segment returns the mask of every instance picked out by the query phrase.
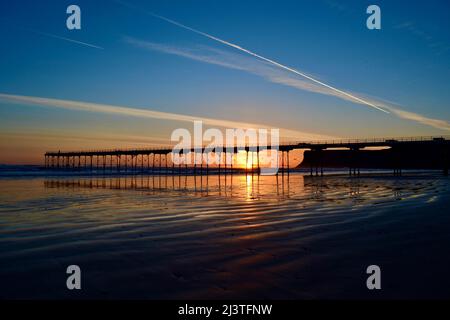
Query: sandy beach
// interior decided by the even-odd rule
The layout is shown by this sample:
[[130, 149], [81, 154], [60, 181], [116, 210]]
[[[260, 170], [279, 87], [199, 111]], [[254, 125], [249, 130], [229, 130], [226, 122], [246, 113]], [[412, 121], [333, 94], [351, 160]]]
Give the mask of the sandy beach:
[[[0, 177], [0, 278], [2, 299], [69, 298], [134, 299], [311, 299], [450, 298], [450, 283], [446, 274], [450, 268], [450, 257], [447, 252], [450, 244], [450, 197], [449, 180], [437, 174], [410, 174], [399, 178], [389, 175], [352, 178], [341, 176], [309, 177], [297, 173], [287, 176], [272, 177], [238, 175], [199, 177], [187, 176], [71, 177]], [[82, 270], [83, 290], [68, 291], [65, 285], [67, 265], [78, 264]], [[366, 267], [373, 264], [379, 265], [382, 273], [382, 290], [371, 291], [366, 288]]]

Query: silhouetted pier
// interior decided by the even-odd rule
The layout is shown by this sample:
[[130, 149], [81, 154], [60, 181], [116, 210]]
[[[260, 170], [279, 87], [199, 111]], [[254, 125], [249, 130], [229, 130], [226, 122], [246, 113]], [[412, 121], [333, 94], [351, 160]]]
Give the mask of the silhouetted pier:
[[[260, 153], [266, 150], [271, 150], [276, 153], [277, 164], [281, 173], [288, 172], [291, 168], [289, 164], [289, 151], [300, 149], [305, 150], [302, 167], [309, 167], [311, 175], [323, 175], [324, 167], [347, 167], [350, 175], [359, 175], [361, 168], [391, 168], [395, 175], [401, 175], [403, 169], [409, 168], [420, 169], [441, 169], [445, 175], [448, 175], [450, 144], [449, 137], [435, 137], [380, 138], [374, 139], [349, 139], [325, 141], [294, 142], [282, 143], [278, 146], [263, 146], [213, 147], [197, 147], [186, 149], [174, 149], [170, 147], [135, 149], [124, 149], [45, 152], [45, 167], [51, 169], [76, 170], [100, 170], [114, 172], [154, 172], [165, 173], [188, 172], [203, 174], [208, 174], [212, 169], [221, 172], [261, 172]], [[219, 159], [218, 163], [212, 167], [206, 162], [183, 163], [176, 164], [169, 160], [171, 154], [188, 154], [206, 156], [210, 154], [218, 155]], [[247, 165], [251, 156], [251, 167], [237, 167], [235, 163], [236, 155], [240, 152], [245, 152]], [[379, 148], [380, 150], [370, 151], [366, 148]]]

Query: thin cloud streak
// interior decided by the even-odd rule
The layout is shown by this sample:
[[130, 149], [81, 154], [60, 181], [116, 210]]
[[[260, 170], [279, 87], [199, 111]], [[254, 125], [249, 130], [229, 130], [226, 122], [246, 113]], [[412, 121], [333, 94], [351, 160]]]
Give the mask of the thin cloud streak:
[[137, 47], [152, 51], [156, 51], [179, 56], [190, 59], [223, 67], [251, 73], [261, 77], [271, 82], [288, 86], [298, 89], [321, 94], [333, 96], [349, 101], [354, 102], [353, 100], [346, 96], [330, 90], [311, 82], [302, 80], [289, 74], [285, 71], [274, 67], [273, 65], [250, 58], [245, 56], [232, 53], [218, 49], [206, 46], [200, 46], [197, 48], [183, 48], [165, 45], [137, 39], [130, 37], [125, 37], [126, 42]]
[[387, 106], [385, 105], [384, 107], [389, 110], [394, 114], [403, 119], [405, 119], [413, 121], [430, 126], [443, 130], [450, 131], [450, 123], [444, 120], [430, 118], [419, 114], [399, 109], [391, 106]]
[[[430, 126], [441, 130], [450, 131], [450, 123], [447, 121], [439, 119], [436, 119], [424, 116], [423, 115], [401, 109], [399, 108], [399, 104], [390, 101], [382, 102], [380, 98], [376, 98], [376, 103], [388, 110], [393, 114], [403, 119], [413, 121], [422, 124]], [[375, 101], [375, 100], [371, 98], [365, 97], [368, 101]]]
[[[218, 49], [202, 46], [197, 49], [174, 47], [136, 39], [126, 36], [125, 40], [132, 45], [149, 50], [162, 52], [179, 56], [202, 62], [251, 73], [262, 77], [271, 82], [280, 84], [298, 89], [326, 95], [335, 96], [346, 100], [353, 101], [349, 97], [327, 89], [317, 85], [291, 76], [286, 73], [274, 68], [270, 65], [263, 63], [255, 63], [252, 59], [234, 54]], [[450, 131], [450, 124], [444, 120], [429, 118], [419, 114], [403, 110], [397, 107], [392, 106], [392, 103], [382, 102], [378, 100], [364, 97], [365, 100], [380, 106], [400, 118], [412, 121], [443, 130]]]
[[[127, 107], [76, 101], [37, 97], [17, 95], [13, 95], [0, 93], [0, 100], [3, 100], [20, 104], [24, 104], [60, 108], [72, 110], [112, 114], [135, 117], [187, 122], [201, 121], [206, 125], [217, 127], [227, 128], [246, 129], [251, 128], [258, 129], [260, 128], [275, 129], [275, 127], [261, 124], [250, 123], [192, 116], [179, 114]], [[332, 139], [337, 137], [309, 133], [283, 128], [279, 128], [281, 137], [305, 140], [313, 140]]]
[[46, 132], [42, 130], [35, 131], [19, 131], [21, 132], [12, 131], [0, 132], [1, 137], [11, 139], [26, 139], [28, 140], [51, 141], [88, 142], [92, 142], [94, 141], [99, 142], [119, 144], [125, 143], [127, 144], [147, 146], [166, 146], [170, 145], [167, 140], [159, 137], [113, 134], [95, 134], [83, 135], [71, 133], [56, 133]]
[[14, 28], [20, 30], [29, 32], [42, 36], [48, 37], [65, 41], [73, 43], [80, 45], [89, 47], [97, 49], [104, 50], [104, 48], [100, 46], [85, 42], [73, 39], [46, 32], [41, 31], [28, 26], [21, 25], [14, 22], [3, 20], [4, 21], [0, 21], [0, 23], [4, 23], [6, 28]]
[[64, 37], [53, 34], [48, 33], [40, 31], [30, 29], [26, 29], [34, 33], [45, 36], [50, 37], [57, 39], [66, 41], [81, 45], [85, 46], [102, 50], [104, 50], [104, 48], [99, 46], [84, 42], [83, 42], [69, 38]]

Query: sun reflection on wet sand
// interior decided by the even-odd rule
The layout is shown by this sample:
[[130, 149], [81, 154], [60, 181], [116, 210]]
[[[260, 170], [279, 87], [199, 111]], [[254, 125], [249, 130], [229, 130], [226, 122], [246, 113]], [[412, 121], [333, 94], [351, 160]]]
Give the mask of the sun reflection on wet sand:
[[[304, 297], [324, 296], [323, 287], [326, 282], [329, 289], [326, 294], [340, 296], [347, 280], [356, 276], [350, 273], [366, 259], [366, 252], [379, 252], [379, 259], [396, 259], [382, 249], [396, 247], [406, 241], [415, 242], [418, 235], [431, 236], [424, 229], [402, 228], [390, 232], [389, 226], [396, 223], [403, 224], [422, 205], [439, 205], [449, 193], [448, 180], [428, 177], [380, 177], [352, 178], [341, 176], [312, 178], [298, 174], [265, 176], [247, 175], [176, 176], [66, 177], [0, 179], [0, 260], [0, 275], [6, 280], [7, 296], [32, 297], [34, 290], [24, 290], [29, 286], [54, 286], [52, 275], [64, 266], [75, 262], [89, 270], [85, 294], [89, 297], [181, 298]], [[446, 225], [444, 216], [427, 221], [435, 224], [433, 236], [440, 235], [440, 228]], [[40, 293], [48, 297], [62, 297], [68, 294], [50, 288]], [[341, 265], [346, 261], [346, 269], [327, 270], [331, 266]], [[386, 236], [397, 235], [382, 246]], [[337, 274], [338, 280], [328, 278], [328, 274]], [[442, 237], [450, 233], [442, 228]], [[414, 238], [409, 235], [408, 230], [414, 230]], [[35, 277], [37, 270], [45, 276]], [[367, 226], [374, 224], [374, 231]]]

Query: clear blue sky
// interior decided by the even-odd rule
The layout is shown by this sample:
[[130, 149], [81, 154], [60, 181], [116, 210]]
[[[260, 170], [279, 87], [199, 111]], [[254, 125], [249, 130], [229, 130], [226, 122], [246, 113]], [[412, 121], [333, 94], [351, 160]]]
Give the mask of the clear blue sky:
[[[167, 1], [124, 0], [141, 9], [132, 9], [112, 1], [24, 1], [0, 2], [0, 93], [91, 102], [156, 110], [173, 113], [266, 124], [307, 132], [341, 137], [446, 134], [450, 131], [442, 128], [450, 119], [450, 3], [446, 1], [345, 1], [329, 0], [307, 1]], [[70, 131], [71, 135], [81, 131], [88, 136], [94, 125], [96, 134], [127, 133], [132, 136], [149, 134], [164, 139], [165, 135], [151, 133], [164, 125], [159, 122], [148, 125], [146, 121], [96, 113], [13, 104], [8, 101], [0, 101], [0, 134], [12, 136], [15, 132]], [[422, 117], [418, 121], [380, 112], [372, 108], [330, 95], [297, 88], [273, 80], [270, 75], [276, 68], [265, 69], [267, 65], [234, 49], [146, 14], [146, 9], [236, 44], [288, 66], [297, 69], [338, 88], [375, 101], [394, 102], [397, 109]], [[80, 5], [82, 13], [82, 30], [69, 31], [66, 27], [66, 7], [71, 4]], [[366, 29], [366, 7], [371, 4], [380, 5], [382, 15], [382, 30]], [[102, 47], [98, 49], [44, 35], [39, 32], [60, 36]], [[302, 78], [279, 70], [281, 79]], [[442, 121], [437, 127], [423, 118]], [[220, 65], [220, 61], [234, 66]], [[136, 44], [149, 43], [150, 47]]]

